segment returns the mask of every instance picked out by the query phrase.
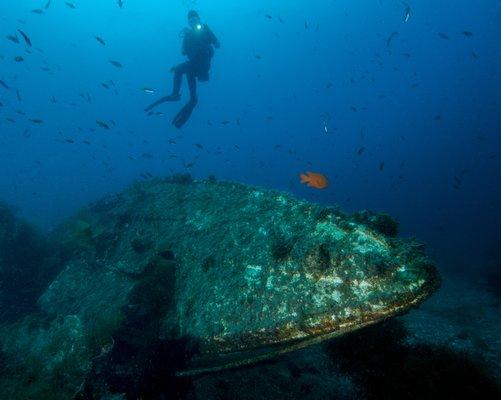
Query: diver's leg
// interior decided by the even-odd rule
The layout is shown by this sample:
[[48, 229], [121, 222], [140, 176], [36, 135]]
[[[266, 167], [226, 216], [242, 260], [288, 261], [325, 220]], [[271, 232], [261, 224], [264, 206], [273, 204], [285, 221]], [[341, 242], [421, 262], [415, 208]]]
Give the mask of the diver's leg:
[[193, 103], [193, 106], [195, 106], [198, 100], [197, 95], [197, 79], [195, 74], [191, 72], [190, 72], [188, 73], [187, 74], [187, 79], [190, 95], [190, 103]]
[[197, 98], [197, 86], [196, 75], [190, 71], [187, 75], [188, 84], [190, 92], [190, 99], [188, 103], [180, 110], [171, 123], [178, 128], [180, 128], [187, 122], [191, 115], [193, 110], [197, 104], [198, 99]]
[[180, 93], [182, 82], [182, 78], [184, 74], [188, 74], [189, 72], [190, 66], [190, 62], [188, 61], [186, 62], [181, 64], [173, 68], [174, 74], [174, 80], [173, 85], [172, 96], [176, 96], [180, 97]]
[[149, 106], [144, 109], [145, 112], [149, 112], [150, 111], [157, 106], [161, 104], [166, 102], [173, 101], [171, 98], [172, 98], [172, 94], [168, 96], [162, 97], [162, 98], [149, 105]]
[[161, 98], [148, 106], [144, 111], [147, 112], [151, 111], [155, 107], [161, 104], [166, 102], [170, 102], [179, 101], [181, 96], [180, 92], [182, 81], [183, 74], [187, 74], [190, 69], [190, 65], [189, 61], [184, 63], [180, 64], [172, 69], [174, 73], [173, 92], [169, 95]]

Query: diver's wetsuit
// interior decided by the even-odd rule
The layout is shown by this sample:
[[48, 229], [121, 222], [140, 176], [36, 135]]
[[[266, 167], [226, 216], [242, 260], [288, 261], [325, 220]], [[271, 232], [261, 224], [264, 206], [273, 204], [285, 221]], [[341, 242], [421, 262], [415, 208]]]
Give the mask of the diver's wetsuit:
[[185, 31], [182, 49], [182, 54], [187, 56], [189, 60], [175, 67], [175, 72], [173, 94], [180, 94], [182, 75], [186, 73], [190, 90], [190, 101], [197, 102], [196, 83], [196, 78], [200, 81], [209, 81], [209, 72], [211, 65], [211, 60], [214, 54], [213, 46], [219, 48], [219, 42], [208, 26], [205, 24], [199, 29], [189, 29]]
[[183, 74], [186, 75], [190, 93], [190, 100], [180, 111], [172, 121], [175, 126], [179, 128], [184, 125], [189, 118], [198, 101], [197, 94], [197, 79], [200, 81], [208, 81], [211, 64], [211, 60], [214, 54], [214, 47], [219, 48], [220, 44], [217, 38], [207, 25], [203, 24], [199, 29], [185, 29], [182, 47], [182, 54], [188, 56], [188, 61], [180, 64], [173, 68], [174, 74], [174, 81], [172, 94], [157, 101], [148, 107], [145, 111], [149, 111], [154, 107], [164, 102], [179, 100]]

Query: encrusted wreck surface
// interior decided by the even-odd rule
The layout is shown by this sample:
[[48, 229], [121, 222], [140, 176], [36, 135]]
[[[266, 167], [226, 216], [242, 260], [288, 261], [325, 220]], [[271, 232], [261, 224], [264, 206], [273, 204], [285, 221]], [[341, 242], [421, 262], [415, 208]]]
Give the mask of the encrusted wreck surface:
[[[102, 362], [122, 344], [141, 349], [145, 342], [165, 343], [187, 337], [196, 349], [178, 373], [183, 375], [241, 365], [330, 338], [407, 311], [431, 295], [438, 285], [438, 275], [418, 244], [390, 237], [379, 232], [394, 232], [391, 219], [371, 214], [346, 215], [336, 210], [300, 201], [286, 194], [232, 183], [171, 178], [133, 185], [121, 194], [101, 201], [81, 211], [59, 229], [54, 238], [63, 244], [69, 260], [38, 301], [40, 313], [3, 326], [0, 337], [5, 365], [17, 367], [5, 384], [15, 398], [69, 398], [83, 391], [89, 375], [103, 368]], [[19, 372], [29, 380], [29, 386], [19, 378]]]

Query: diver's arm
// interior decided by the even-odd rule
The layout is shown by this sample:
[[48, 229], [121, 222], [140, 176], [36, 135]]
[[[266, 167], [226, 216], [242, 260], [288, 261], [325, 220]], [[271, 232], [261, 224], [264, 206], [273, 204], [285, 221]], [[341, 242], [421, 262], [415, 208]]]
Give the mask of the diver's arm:
[[210, 39], [211, 44], [213, 44], [215, 48], [220, 48], [220, 43], [216, 36], [215, 35], [210, 28], [206, 25], [206, 28], [208, 32]]
[[187, 55], [187, 43], [186, 36], [183, 37], [182, 46], [182, 54], [183, 56]]

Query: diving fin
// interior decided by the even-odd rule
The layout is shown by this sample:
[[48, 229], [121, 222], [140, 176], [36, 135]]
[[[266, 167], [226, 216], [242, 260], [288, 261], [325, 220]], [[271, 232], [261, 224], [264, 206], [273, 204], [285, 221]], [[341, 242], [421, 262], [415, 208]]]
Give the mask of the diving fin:
[[191, 102], [191, 101], [185, 105], [178, 113], [173, 120], [172, 123], [175, 127], [179, 129], [180, 128], [187, 122], [191, 115], [193, 110], [196, 106], [196, 102]]

